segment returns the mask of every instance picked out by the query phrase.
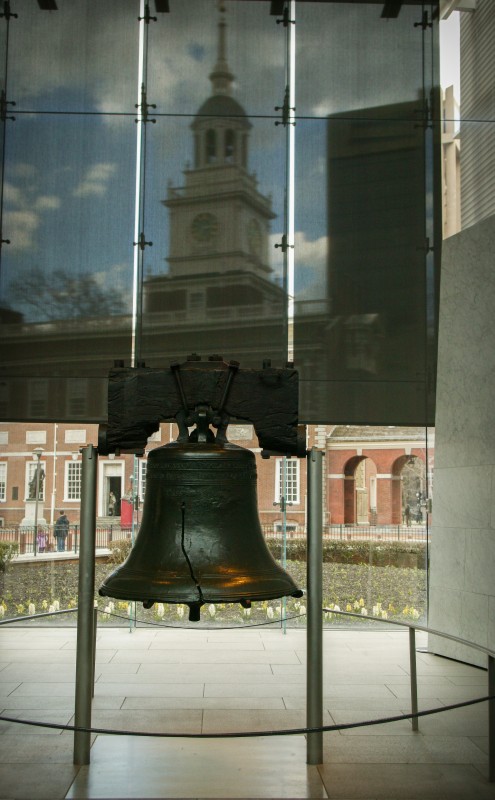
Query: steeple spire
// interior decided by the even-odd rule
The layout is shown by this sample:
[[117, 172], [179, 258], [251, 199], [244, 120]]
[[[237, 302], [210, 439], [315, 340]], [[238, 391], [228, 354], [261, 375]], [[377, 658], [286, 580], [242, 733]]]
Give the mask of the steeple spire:
[[209, 76], [212, 83], [213, 90], [213, 94], [218, 95], [218, 94], [231, 95], [231, 89], [234, 76], [229, 69], [226, 56], [226, 27], [225, 14], [226, 10], [224, 0], [218, 0], [218, 10], [220, 15], [218, 25], [218, 41], [217, 60], [213, 70]]

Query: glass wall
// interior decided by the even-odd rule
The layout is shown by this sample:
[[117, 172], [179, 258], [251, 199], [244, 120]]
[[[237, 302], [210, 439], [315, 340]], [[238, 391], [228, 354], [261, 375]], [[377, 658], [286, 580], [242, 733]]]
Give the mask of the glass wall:
[[[439, 257], [439, 202], [438, 15], [435, 3], [403, 3], [397, 17], [383, 18], [383, 3], [307, 2], [285, 4], [286, 18], [269, 2], [192, 0], [171, 3], [166, 14], [139, 0], [60, 0], [51, 14], [31, 0], [11, 0], [11, 14], [0, 18], [0, 62], [3, 66], [2, 246], [0, 268], [0, 419], [7, 423], [0, 431], [0, 514], [6, 530], [24, 528], [23, 558], [40, 556], [29, 489], [36, 465], [34, 449], [41, 445], [45, 493], [37, 512], [47, 525], [46, 553], [57, 547], [52, 530], [61, 509], [69, 515], [71, 552], [78, 553], [80, 445], [96, 441], [96, 423], [106, 422], [107, 376], [115, 360], [161, 368], [194, 352], [238, 360], [242, 367], [259, 367], [268, 359], [277, 367], [293, 359], [300, 374], [300, 420], [311, 424], [308, 442], [324, 449], [328, 458], [346, 451], [345, 459], [326, 474], [324, 490], [325, 604], [351, 607], [425, 611], [429, 478], [424, 477], [405, 505], [407, 474], [429, 454], [434, 410]], [[305, 588], [306, 489], [304, 461], [286, 464], [286, 485], [280, 461], [262, 462], [258, 454], [260, 516], [271, 550]], [[132, 456], [99, 460], [98, 519], [101, 550], [133, 537], [139, 525], [147, 455], [135, 465]], [[276, 601], [248, 614], [236, 609], [243, 622], [280, 617], [282, 604]], [[63, 601], [53, 572], [36, 609]], [[13, 602], [13, 564], [6, 574], [11, 610], [34, 602], [34, 588]], [[42, 443], [35, 438], [45, 426], [73, 425], [74, 439], [50, 429]], [[406, 570], [404, 596], [389, 593], [400, 568]], [[287, 610], [300, 625], [305, 601], [292, 601]], [[372, 456], [383, 449], [394, 453], [385, 470]], [[348, 425], [364, 442], [369, 455], [356, 452]], [[146, 451], [170, 440], [168, 425]], [[235, 442], [257, 451], [252, 434]], [[156, 609], [146, 614], [150, 621], [167, 618]], [[205, 617], [222, 622], [217, 609]]]
[[296, 100], [298, 118], [296, 136], [296, 271], [294, 353], [302, 372], [301, 415], [304, 420], [364, 424], [433, 424], [440, 239], [435, 224], [439, 222], [438, 187], [435, 176], [440, 164], [438, 111], [439, 89], [437, 78], [437, 17], [433, 3], [422, 7], [404, 5], [396, 17], [388, 19], [374, 3], [304, 3], [297, 9]]

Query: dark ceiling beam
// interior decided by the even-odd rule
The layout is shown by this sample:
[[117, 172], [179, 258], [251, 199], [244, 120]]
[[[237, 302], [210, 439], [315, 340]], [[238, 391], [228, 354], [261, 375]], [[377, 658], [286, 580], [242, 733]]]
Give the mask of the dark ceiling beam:
[[[366, 4], [384, 6], [392, 5], [409, 6], [423, 6], [427, 0], [298, 0], [298, 3], [312, 2], [327, 3], [338, 3], [350, 5], [361, 5]], [[271, 0], [271, 5], [279, 4], [279, 0]], [[440, 0], [431, 0], [433, 5], [437, 6]], [[252, 0], [243, 0], [249, 2]]]
[[397, 18], [400, 12], [402, 5], [402, 0], [386, 0], [383, 7], [381, 15], [382, 18]]

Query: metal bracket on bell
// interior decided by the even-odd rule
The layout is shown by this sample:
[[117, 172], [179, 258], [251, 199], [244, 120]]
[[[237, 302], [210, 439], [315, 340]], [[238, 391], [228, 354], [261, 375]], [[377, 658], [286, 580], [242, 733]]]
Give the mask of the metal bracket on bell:
[[[218, 407], [214, 409], [204, 404], [197, 406], [194, 411], [190, 410], [185, 393], [180, 372], [181, 364], [175, 363], [170, 366], [175, 379], [183, 408], [177, 413], [176, 418], [179, 430], [178, 442], [208, 442], [227, 443], [226, 433], [230, 417], [223, 411], [234, 378], [239, 366], [238, 362], [231, 361], [228, 366], [228, 374], [222, 397]], [[189, 434], [189, 429], [192, 425], [196, 425], [196, 429]], [[216, 436], [211, 429], [210, 425], [214, 426], [217, 430]]]

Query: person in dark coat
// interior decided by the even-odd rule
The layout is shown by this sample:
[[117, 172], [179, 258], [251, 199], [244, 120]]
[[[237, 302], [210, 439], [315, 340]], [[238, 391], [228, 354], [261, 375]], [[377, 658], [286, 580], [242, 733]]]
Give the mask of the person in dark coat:
[[54, 532], [54, 536], [56, 540], [57, 544], [57, 551], [61, 552], [65, 551], [65, 547], [66, 539], [68, 535], [69, 527], [69, 520], [62, 509], [59, 513], [60, 515], [55, 524]]

